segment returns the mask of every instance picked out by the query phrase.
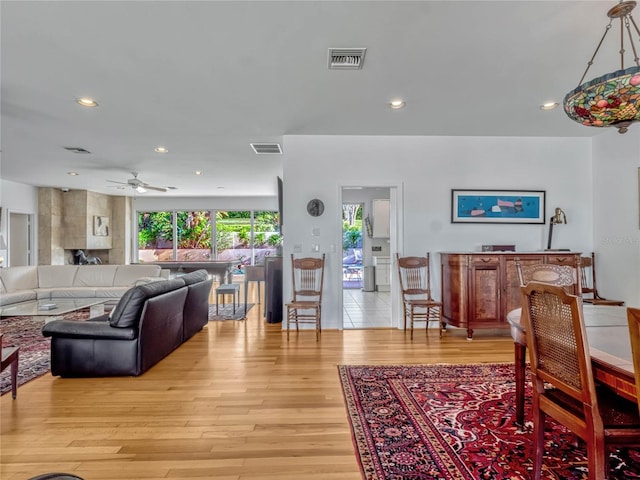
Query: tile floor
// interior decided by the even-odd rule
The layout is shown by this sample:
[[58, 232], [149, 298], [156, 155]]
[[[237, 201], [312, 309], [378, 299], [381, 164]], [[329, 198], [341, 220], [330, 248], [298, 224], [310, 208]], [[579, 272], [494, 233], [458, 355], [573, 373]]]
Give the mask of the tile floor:
[[343, 289], [343, 329], [350, 329], [377, 328], [391, 328], [391, 301], [390, 292], [365, 292], [360, 289]]

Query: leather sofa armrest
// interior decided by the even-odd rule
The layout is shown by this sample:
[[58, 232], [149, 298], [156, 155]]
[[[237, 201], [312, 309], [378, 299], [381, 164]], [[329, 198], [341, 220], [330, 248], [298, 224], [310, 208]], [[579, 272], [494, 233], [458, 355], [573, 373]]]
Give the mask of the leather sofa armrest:
[[64, 320], [54, 320], [45, 324], [42, 330], [42, 334], [46, 337], [53, 337], [76, 338], [102, 340], [106, 339], [119, 340], [131, 340], [135, 338], [137, 333], [135, 328], [130, 327], [126, 328], [119, 328], [113, 327], [109, 324], [107, 316], [106, 315], [86, 321]]

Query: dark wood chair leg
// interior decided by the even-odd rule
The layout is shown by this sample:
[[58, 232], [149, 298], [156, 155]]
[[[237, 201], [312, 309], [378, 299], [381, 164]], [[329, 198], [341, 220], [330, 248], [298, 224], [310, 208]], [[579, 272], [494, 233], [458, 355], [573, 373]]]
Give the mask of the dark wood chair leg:
[[12, 399], [16, 399], [17, 394], [18, 378], [17, 380], [18, 368], [18, 358], [16, 355], [16, 358], [12, 364], [11, 365], [11, 385]]
[[525, 361], [526, 355], [526, 346], [514, 341], [515, 363], [515, 369], [516, 415], [515, 423], [520, 426], [524, 426], [524, 406], [525, 384], [525, 371], [526, 365]]

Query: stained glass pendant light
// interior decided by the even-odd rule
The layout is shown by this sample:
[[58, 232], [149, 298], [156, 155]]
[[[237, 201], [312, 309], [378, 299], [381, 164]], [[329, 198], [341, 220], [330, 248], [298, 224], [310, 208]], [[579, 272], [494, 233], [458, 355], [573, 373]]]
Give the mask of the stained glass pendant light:
[[[622, 1], [607, 12], [610, 20], [600, 41], [580, 81], [579, 86], [567, 94], [564, 99], [564, 111], [572, 119], [586, 126], [601, 127], [616, 127], [620, 133], [626, 133], [631, 123], [640, 121], [640, 59], [638, 55], [640, 48], [640, 30], [631, 14], [636, 5], [637, 1]], [[621, 69], [583, 83], [584, 79], [615, 19], [619, 19], [620, 27], [620, 52]], [[624, 64], [625, 56], [625, 38], [631, 49], [635, 65], [625, 68]], [[633, 37], [637, 34], [637, 42]]]

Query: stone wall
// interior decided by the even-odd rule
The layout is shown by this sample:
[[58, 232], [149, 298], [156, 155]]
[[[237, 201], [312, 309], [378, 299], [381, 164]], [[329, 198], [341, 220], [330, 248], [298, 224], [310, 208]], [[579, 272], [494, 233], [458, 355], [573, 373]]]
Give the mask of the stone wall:
[[63, 213], [63, 196], [65, 193], [58, 189], [50, 188], [38, 188], [38, 263], [42, 265], [59, 265], [68, 263], [65, 257], [66, 256], [63, 243], [63, 229], [62, 225]]
[[[131, 199], [127, 197], [117, 197], [81, 190], [64, 192], [56, 188], [43, 187], [38, 189], [38, 262], [42, 265], [76, 264], [75, 254], [80, 248], [88, 256], [96, 256], [105, 264], [125, 264], [131, 262]], [[109, 230], [107, 236], [95, 235], [95, 216], [105, 217], [109, 219]]]

